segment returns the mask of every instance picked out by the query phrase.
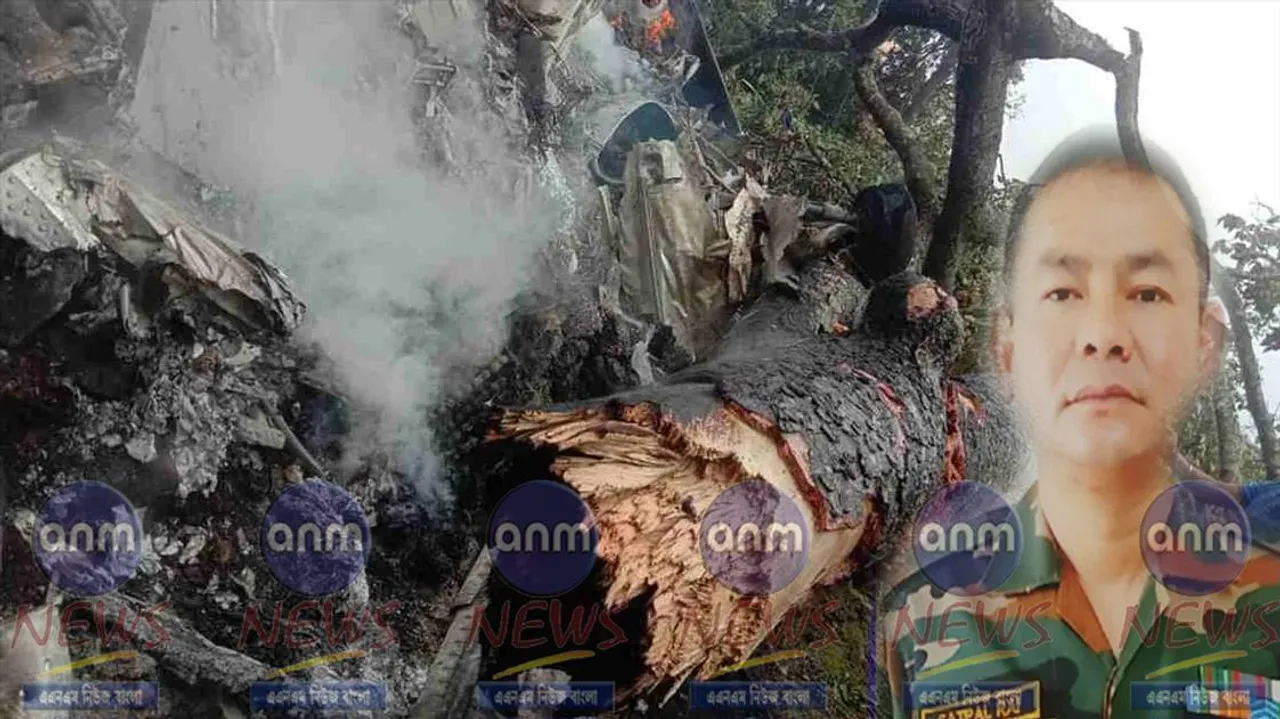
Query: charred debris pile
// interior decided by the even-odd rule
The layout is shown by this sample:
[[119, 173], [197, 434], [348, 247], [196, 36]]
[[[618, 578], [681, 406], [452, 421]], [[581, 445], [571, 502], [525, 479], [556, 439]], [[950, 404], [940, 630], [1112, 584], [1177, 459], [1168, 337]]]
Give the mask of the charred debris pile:
[[[4, 530], [0, 665], [14, 671], [5, 680], [123, 649], [136, 652], [124, 660], [85, 664], [63, 677], [160, 682], [159, 715], [244, 716], [251, 683], [325, 653], [348, 652], [340, 660], [290, 670], [289, 679], [353, 678], [382, 683], [391, 715], [454, 716], [465, 710], [481, 659], [465, 632], [488, 575], [479, 540], [485, 500], [513, 478], [476, 453], [490, 407], [578, 400], [639, 386], [707, 357], [736, 313], [763, 294], [809, 295], [811, 313], [787, 319], [812, 332], [835, 333], [866, 291], [834, 267], [841, 257], [873, 279], [901, 268], [910, 254], [915, 215], [901, 187], [871, 188], [848, 210], [768, 190], [768, 168], [738, 154], [736, 121], [695, 3], [674, 0], [433, 0], [400, 3], [390, 16], [414, 41], [422, 162], [466, 173], [466, 151], [447, 123], [453, 106], [477, 100], [471, 86], [524, 152], [530, 173], [561, 187], [568, 212], [558, 235], [539, 239], [542, 260], [512, 311], [508, 345], [486, 365], [454, 368], [468, 388], [443, 398], [434, 412], [441, 463], [457, 498], [443, 514], [413, 492], [395, 458], [373, 452], [344, 463], [343, 436], [364, 410], [346, 396], [322, 350], [294, 336], [307, 312], [286, 274], [237, 233], [236, 198], [175, 166], [135, 140], [127, 110], [151, 15], [145, 4], [84, 0], [76, 17], [49, 18], [23, 2], [8, 3], [0, 155], [0, 451]], [[96, 599], [104, 610], [65, 645], [14, 635], [19, 613], [54, 624], [75, 600], [50, 583], [32, 556], [36, 512], [59, 487], [81, 480], [103, 481], [126, 495], [139, 511], [145, 535], [137, 574], [116, 591]], [[272, 633], [303, 600], [274, 581], [259, 551], [259, 528], [270, 503], [284, 488], [312, 477], [334, 481], [358, 499], [371, 525], [374, 549], [360, 578], [344, 590], [298, 612], [308, 622], [286, 640]], [[447, 51], [452, 26], [477, 21], [487, 43], [478, 61], [463, 63]], [[324, 613], [382, 618], [334, 644]], [[866, 227], [893, 235], [900, 252], [857, 258]], [[606, 24], [609, 44], [592, 48], [582, 40]], [[114, 642], [96, 623], [129, 622]]]

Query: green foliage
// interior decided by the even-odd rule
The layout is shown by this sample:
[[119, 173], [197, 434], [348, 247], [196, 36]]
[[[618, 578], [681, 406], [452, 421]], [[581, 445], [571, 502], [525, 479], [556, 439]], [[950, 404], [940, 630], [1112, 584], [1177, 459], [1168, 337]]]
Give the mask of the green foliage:
[[[1217, 224], [1231, 235], [1215, 243], [1214, 251], [1233, 260], [1223, 266], [1234, 265], [1234, 284], [1240, 293], [1251, 334], [1268, 350], [1280, 350], [1280, 317], [1276, 311], [1280, 306], [1280, 216], [1259, 203], [1250, 221], [1233, 214], [1222, 215]], [[1265, 476], [1260, 449], [1254, 438], [1242, 431], [1237, 418], [1246, 408], [1240, 363], [1229, 342], [1215, 395], [1203, 395], [1190, 407], [1179, 428], [1179, 448], [1194, 464], [1211, 473], [1219, 472], [1218, 431], [1214, 414], [1214, 402], [1221, 402], [1229, 423], [1229, 465], [1234, 467], [1237, 478], [1242, 481], [1256, 480]]]
[[1215, 404], [1221, 406], [1228, 425], [1225, 429], [1228, 448], [1227, 468], [1231, 469], [1238, 481], [1263, 477], [1260, 448], [1251, 439], [1242, 433], [1238, 418], [1244, 402], [1238, 362], [1228, 354], [1212, 393], [1202, 393], [1188, 408], [1177, 429], [1179, 451], [1194, 465], [1212, 475], [1221, 477], [1223, 468], [1219, 460], [1219, 430], [1215, 413]]
[[1266, 351], [1280, 351], [1280, 215], [1259, 202], [1250, 221], [1233, 214], [1222, 215], [1217, 224], [1230, 233], [1230, 238], [1215, 242], [1215, 250], [1230, 257], [1234, 262], [1235, 283], [1245, 304], [1247, 320], [1252, 334]]
[[[992, 324], [1002, 298], [1003, 244], [999, 242], [994, 244], [966, 243], [959, 257], [957, 272], [958, 301], [965, 325], [966, 339], [965, 348], [952, 371], [958, 375], [990, 370], [988, 353]], [[997, 180], [987, 203], [985, 221], [994, 224], [995, 236], [1003, 240], [1015, 200], [1025, 185], [1022, 181], [1001, 176]]]
[[[850, 61], [844, 54], [765, 49], [726, 72], [726, 82], [746, 135], [747, 155], [768, 184], [787, 192], [835, 202], [849, 202], [846, 186], [857, 188], [901, 179], [900, 163], [856, 97]], [[705, 0], [705, 15], [713, 44], [720, 53], [749, 46], [766, 31], [800, 26], [821, 30], [843, 29], [858, 24], [864, 16], [864, 0], [828, 0], [827, 4], [789, 0]], [[877, 75], [881, 90], [892, 105], [903, 110], [945, 53], [950, 42], [929, 31], [907, 27], [894, 34], [892, 48], [880, 57]], [[925, 104], [912, 124], [925, 153], [942, 177], [948, 162], [953, 123], [953, 101], [950, 81]], [[834, 174], [814, 155], [809, 145], [829, 162]]]

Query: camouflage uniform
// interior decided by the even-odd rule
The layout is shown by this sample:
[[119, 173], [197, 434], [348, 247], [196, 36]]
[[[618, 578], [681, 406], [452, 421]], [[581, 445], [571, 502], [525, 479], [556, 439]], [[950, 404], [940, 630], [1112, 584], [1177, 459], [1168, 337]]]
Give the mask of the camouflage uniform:
[[[1131, 608], [1124, 648], [1116, 658], [1073, 569], [1063, 558], [1038, 508], [1034, 488], [1014, 507], [1023, 528], [1023, 552], [1012, 575], [994, 591], [973, 597], [942, 593], [918, 570], [888, 593], [881, 612], [881, 653], [892, 691], [895, 717], [920, 717], [919, 693], [933, 682], [957, 687], [974, 682], [1037, 682], [1039, 714], [1003, 714], [1061, 719], [1080, 717], [1140, 717], [1144, 719], [1192, 716], [1185, 708], [1139, 709], [1130, 700], [1187, 685], [1221, 685], [1223, 675], [1239, 684], [1270, 688], [1267, 679], [1280, 677], [1280, 555], [1253, 542], [1240, 575], [1222, 591], [1202, 597], [1182, 597], [1149, 577], [1136, 613]], [[988, 716], [980, 713], [929, 714], [925, 716]], [[1219, 716], [1249, 716], [1248, 710], [1231, 715], [1219, 709]]]

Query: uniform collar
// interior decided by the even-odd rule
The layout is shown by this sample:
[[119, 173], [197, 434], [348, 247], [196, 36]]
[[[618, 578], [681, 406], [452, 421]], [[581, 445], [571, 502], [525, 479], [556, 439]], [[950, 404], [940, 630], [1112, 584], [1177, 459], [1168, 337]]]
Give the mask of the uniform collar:
[[1046, 586], [1056, 585], [1061, 581], [1062, 569], [1061, 551], [1052, 536], [1038, 502], [1038, 484], [1033, 484], [1014, 507], [1014, 513], [1019, 522], [1023, 539], [1022, 552], [1014, 572], [995, 592], [1002, 594], [1021, 594]]
[[[1151, 576], [1147, 576], [1136, 610], [1137, 625], [1147, 631], [1132, 632], [1127, 629], [1124, 643], [1118, 657], [1112, 656], [1111, 650], [1105, 647], [1105, 639], [1095, 614], [1086, 606], [1064, 600], [1064, 560], [1060, 549], [1053, 537], [1038, 503], [1038, 485], [1033, 485], [1015, 506], [1014, 511], [1021, 524], [1024, 540], [1022, 556], [1014, 572], [996, 592], [1006, 595], [1023, 594], [1050, 587], [1059, 606], [1057, 610], [1064, 621], [1082, 636], [1090, 635], [1101, 639], [1101, 656], [1110, 657], [1123, 670], [1149, 638], [1149, 633], [1158, 629], [1156, 619], [1163, 610], [1156, 584]], [[1073, 571], [1072, 588], [1067, 588], [1068, 596], [1083, 596]]]
[[[1009, 578], [996, 589], [995, 593], [1009, 595], [1023, 594], [1043, 587], [1058, 585], [1062, 579], [1064, 559], [1060, 548], [1053, 537], [1039, 504], [1037, 483], [1031, 486], [1013, 508], [1022, 529], [1023, 550], [1017, 566]], [[1273, 554], [1280, 554], [1278, 548], [1255, 537], [1250, 538], [1255, 552], [1263, 548]], [[1171, 601], [1168, 592], [1156, 589], [1157, 605], [1165, 605]], [[1174, 482], [1198, 481], [1197, 477], [1175, 471]]]

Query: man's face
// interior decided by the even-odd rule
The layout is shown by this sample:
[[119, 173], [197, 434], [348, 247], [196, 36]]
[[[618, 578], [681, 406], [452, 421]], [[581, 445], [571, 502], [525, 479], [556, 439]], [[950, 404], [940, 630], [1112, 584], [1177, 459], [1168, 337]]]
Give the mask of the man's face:
[[1082, 465], [1114, 465], [1162, 448], [1170, 427], [1212, 363], [1211, 342], [1199, 300], [1200, 275], [1186, 215], [1172, 190], [1155, 178], [1112, 166], [1096, 166], [1064, 174], [1043, 189], [1026, 216], [1014, 266], [1009, 297], [1011, 316], [1005, 316], [997, 346], [998, 363], [1011, 381], [1017, 406], [1029, 423], [1035, 450], [1059, 455]]

